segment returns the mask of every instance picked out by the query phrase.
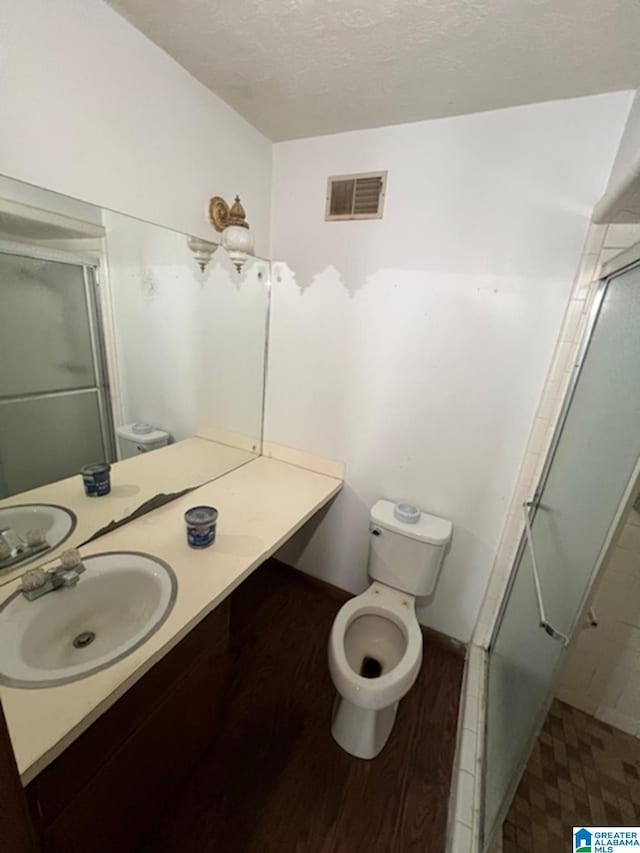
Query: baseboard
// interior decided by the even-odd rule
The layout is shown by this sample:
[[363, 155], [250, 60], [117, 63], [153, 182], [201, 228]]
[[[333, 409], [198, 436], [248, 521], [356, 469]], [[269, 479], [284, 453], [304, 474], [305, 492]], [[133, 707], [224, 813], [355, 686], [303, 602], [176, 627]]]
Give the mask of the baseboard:
[[430, 642], [443, 646], [456, 655], [464, 659], [467, 653], [467, 644], [459, 640], [434, 629], [425, 626], [421, 626], [424, 638]]
[[[308, 574], [272, 556], [268, 562], [276, 565], [281, 569], [292, 573], [307, 584], [316, 588], [324, 595], [336, 601], [341, 605], [345, 603], [353, 597], [352, 593], [316, 577]], [[466, 656], [467, 648], [466, 644], [434, 629], [421, 626], [422, 633], [426, 641], [443, 646], [453, 653], [463, 658]]]
[[316, 588], [326, 596], [336, 601], [342, 605], [353, 597], [352, 593], [306, 573], [276, 558], [272, 557], [268, 562], [276, 565], [282, 570], [292, 573], [297, 577], [308, 585]]

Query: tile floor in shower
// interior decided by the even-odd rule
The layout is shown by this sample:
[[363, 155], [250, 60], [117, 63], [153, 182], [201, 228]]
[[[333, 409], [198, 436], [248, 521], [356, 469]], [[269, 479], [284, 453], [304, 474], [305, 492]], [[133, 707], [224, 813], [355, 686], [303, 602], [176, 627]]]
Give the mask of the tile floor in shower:
[[538, 740], [530, 758], [503, 828], [503, 853], [558, 853], [572, 849], [572, 826], [640, 826], [640, 740], [599, 721], [572, 707], [556, 700], [552, 705]]

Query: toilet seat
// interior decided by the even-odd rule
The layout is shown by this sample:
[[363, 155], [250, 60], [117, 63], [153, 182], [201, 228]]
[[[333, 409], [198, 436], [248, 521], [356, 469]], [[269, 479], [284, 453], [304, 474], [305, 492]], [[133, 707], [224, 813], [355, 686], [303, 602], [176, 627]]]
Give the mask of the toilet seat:
[[[329, 638], [329, 667], [333, 681], [340, 695], [358, 707], [370, 710], [378, 710], [397, 703], [413, 685], [417, 677], [422, 660], [422, 634], [415, 612], [415, 600], [412, 596], [375, 581], [365, 592], [353, 598], [342, 607], [335, 618]], [[400, 661], [387, 673], [375, 678], [364, 677], [354, 670], [348, 661], [345, 649], [345, 640], [350, 625], [358, 618], [366, 615], [373, 615], [390, 621], [396, 625], [403, 634], [406, 645]]]

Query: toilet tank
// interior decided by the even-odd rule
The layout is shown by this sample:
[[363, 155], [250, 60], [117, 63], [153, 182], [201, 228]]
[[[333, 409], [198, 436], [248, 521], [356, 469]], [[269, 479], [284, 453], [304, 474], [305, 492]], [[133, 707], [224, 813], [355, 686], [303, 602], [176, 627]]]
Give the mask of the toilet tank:
[[418, 597], [430, 595], [435, 588], [444, 557], [444, 553], [452, 535], [452, 525], [450, 521], [422, 512], [416, 524], [398, 520], [394, 515], [394, 503], [380, 499], [373, 507], [370, 514], [370, 543], [368, 573], [371, 578], [394, 588]]
[[167, 445], [170, 437], [166, 431], [153, 427], [146, 423], [132, 423], [116, 427], [118, 446], [118, 456], [120, 460], [131, 458], [139, 454], [146, 453]]

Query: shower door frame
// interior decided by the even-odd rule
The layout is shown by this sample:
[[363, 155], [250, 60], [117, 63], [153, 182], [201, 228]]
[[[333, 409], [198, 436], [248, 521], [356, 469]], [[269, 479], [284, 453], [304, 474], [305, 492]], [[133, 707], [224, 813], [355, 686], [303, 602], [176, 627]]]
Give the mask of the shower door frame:
[[[104, 318], [104, 307], [101, 300], [99, 269], [100, 263], [97, 257], [23, 243], [0, 239], [0, 254], [9, 254], [32, 259], [65, 264], [81, 268], [82, 272], [87, 309], [91, 351], [95, 374], [95, 385], [100, 423], [100, 434], [108, 463], [117, 460], [115, 433], [114, 408], [111, 387], [113, 360], [109, 356]], [[46, 397], [82, 393], [83, 389], [71, 389], [67, 392], [43, 392], [29, 397]], [[11, 396], [17, 400], [21, 400], [21, 394]]]
[[[531, 524], [535, 518], [569, 414], [573, 400], [611, 278], [640, 266], [640, 242], [637, 242], [603, 265], [598, 280], [598, 285], [589, 313], [589, 317], [575, 357], [571, 377], [564, 395], [553, 433], [529, 508]], [[567, 630], [569, 639], [573, 637], [576, 626], [593, 591], [594, 586], [609, 555], [623, 519], [634, 501], [634, 497], [640, 486], [640, 456], [630, 474], [622, 499], [614, 517], [576, 612], [576, 616]], [[519, 564], [527, 547], [528, 537], [524, 529], [518, 546], [486, 651], [486, 694], [488, 702], [488, 684], [492, 654], [516, 580]], [[486, 851], [501, 827], [520, 780], [524, 767], [523, 763], [512, 781], [503, 805], [489, 834], [485, 836], [484, 832], [486, 764], [482, 776], [481, 813], [479, 822], [481, 849]], [[532, 731], [526, 756], [530, 754], [553, 697], [552, 691], [548, 700], [542, 708], [536, 725]], [[488, 704], [482, 740], [486, 748], [488, 721]], [[562, 652], [555, 668], [552, 683], [564, 656]]]

